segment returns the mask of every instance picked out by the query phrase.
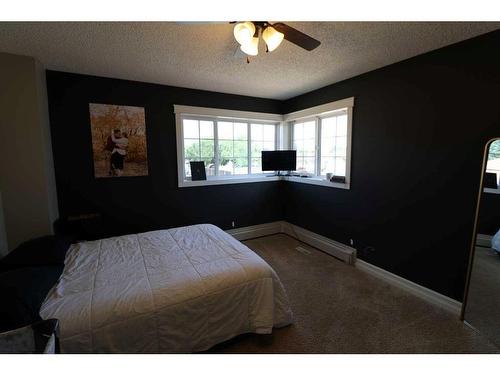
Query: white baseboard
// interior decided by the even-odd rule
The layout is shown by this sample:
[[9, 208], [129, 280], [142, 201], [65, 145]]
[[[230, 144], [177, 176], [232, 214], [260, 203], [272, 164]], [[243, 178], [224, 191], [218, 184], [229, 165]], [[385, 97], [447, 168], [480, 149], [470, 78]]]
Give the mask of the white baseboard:
[[393, 285], [401, 288], [411, 293], [416, 296], [421, 298], [442, 308], [457, 315], [460, 314], [462, 303], [439, 293], [403, 278], [371, 264], [362, 260], [357, 259], [355, 266], [359, 269], [387, 282]]
[[293, 237], [305, 243], [321, 250], [359, 269], [411, 293], [456, 315], [460, 314], [462, 304], [460, 302], [394, 274], [388, 271], [356, 258], [356, 249], [292, 224], [285, 221], [278, 221], [274, 222], [229, 230], [227, 232], [239, 240], [243, 240], [275, 234], [284, 233]]
[[245, 227], [228, 230], [226, 232], [230, 234], [238, 240], [240, 241], [259, 237], [282, 233], [282, 228], [285, 222], [281, 221], [274, 222]]
[[285, 221], [278, 221], [269, 223], [245, 227], [228, 230], [227, 232], [240, 241], [274, 234], [284, 233], [318, 249], [323, 251], [351, 265], [355, 264], [356, 254], [355, 249], [295, 225], [289, 223]]
[[491, 241], [493, 237], [494, 236], [482, 234], [477, 234], [476, 241], [476, 246], [487, 247], [491, 247]]
[[284, 222], [283, 233], [287, 234], [299, 240], [325, 252], [337, 258], [342, 260], [348, 264], [354, 265], [356, 261], [356, 249], [343, 244], [305, 229], [287, 222]]

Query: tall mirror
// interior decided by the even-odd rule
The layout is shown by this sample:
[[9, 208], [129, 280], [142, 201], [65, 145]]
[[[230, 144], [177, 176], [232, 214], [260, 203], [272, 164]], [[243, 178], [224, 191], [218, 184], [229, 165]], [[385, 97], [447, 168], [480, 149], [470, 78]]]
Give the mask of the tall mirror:
[[471, 252], [471, 260], [469, 271], [468, 286], [464, 300], [465, 304], [463, 315], [464, 321], [489, 339], [496, 346], [500, 347], [500, 138], [492, 141], [488, 144], [483, 165], [483, 182], [480, 196], [475, 229], [476, 233], [474, 246]]

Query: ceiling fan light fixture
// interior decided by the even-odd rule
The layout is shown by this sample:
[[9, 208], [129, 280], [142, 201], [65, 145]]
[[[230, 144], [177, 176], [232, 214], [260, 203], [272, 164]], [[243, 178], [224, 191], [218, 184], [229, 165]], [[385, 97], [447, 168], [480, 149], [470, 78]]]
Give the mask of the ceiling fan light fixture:
[[250, 56], [254, 56], [258, 55], [258, 51], [259, 39], [258, 37], [252, 37], [250, 41], [246, 43], [241, 45], [240, 49], [245, 53]]
[[233, 31], [235, 39], [236, 39], [241, 46], [246, 45], [252, 42], [252, 38], [254, 37], [255, 31], [256, 30], [255, 26], [252, 22], [248, 21], [244, 22], [243, 22], [236, 24]]
[[267, 26], [265, 30], [263, 31], [262, 36], [264, 40], [265, 41], [269, 52], [273, 51], [280, 45], [284, 38], [284, 34], [278, 31], [274, 28], [271, 26]]

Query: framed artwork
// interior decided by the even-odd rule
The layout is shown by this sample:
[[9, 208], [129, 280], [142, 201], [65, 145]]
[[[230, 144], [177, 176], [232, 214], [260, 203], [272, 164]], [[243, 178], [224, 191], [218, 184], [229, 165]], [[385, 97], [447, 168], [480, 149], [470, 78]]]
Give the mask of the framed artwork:
[[89, 106], [94, 168], [94, 178], [102, 178], [136, 176], [148, 176], [148, 170], [146, 128], [144, 107], [90, 103]]
[[191, 161], [190, 164], [191, 171], [192, 181], [202, 180], [206, 180], [206, 172], [205, 165], [204, 161]]

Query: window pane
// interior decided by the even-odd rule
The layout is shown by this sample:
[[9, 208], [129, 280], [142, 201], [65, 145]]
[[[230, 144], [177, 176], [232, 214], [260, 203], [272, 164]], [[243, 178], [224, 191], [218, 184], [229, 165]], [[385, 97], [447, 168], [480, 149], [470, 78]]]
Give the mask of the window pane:
[[[261, 150], [275, 150], [276, 128], [275, 124], [250, 124], [239, 121], [234, 122], [230, 120], [223, 121], [209, 120], [183, 119], [184, 149], [184, 158], [186, 178], [191, 176], [189, 161], [203, 161], [205, 164], [207, 176], [214, 176], [217, 168], [220, 175], [248, 174], [250, 169], [250, 173], [261, 173]], [[249, 142], [247, 138], [251, 132], [251, 151], [253, 158], [253, 167], [249, 166]], [[215, 147], [219, 154], [215, 156]], [[219, 165], [214, 165], [217, 158]], [[217, 132], [217, 139], [214, 137]]]
[[251, 143], [252, 151], [252, 157], [261, 157], [261, 152], [263, 148], [263, 142], [253, 142]]
[[231, 158], [229, 159], [222, 160], [219, 166], [219, 174], [221, 175], [248, 174], [248, 163], [247, 158]]
[[276, 127], [273, 125], [264, 125], [264, 129], [263, 140], [269, 142], [275, 143], [275, 137]]
[[252, 158], [251, 167], [251, 173], [262, 173], [261, 164], [261, 158]]
[[233, 123], [231, 122], [218, 122], [218, 138], [221, 139], [227, 139], [225, 140], [233, 139]]
[[[214, 137], [214, 123], [211, 121], [200, 121], [200, 138], [209, 139], [213, 139]], [[185, 138], [189, 138], [186, 135]]]
[[304, 173], [304, 172], [309, 173], [314, 173], [315, 169], [315, 158], [313, 157], [304, 157], [302, 158], [298, 158], [297, 163], [297, 171]]
[[335, 160], [335, 170], [334, 172], [336, 176], [345, 176], [346, 166], [346, 159], [343, 157], [336, 157]]
[[248, 159], [246, 158], [236, 158], [233, 160], [234, 164], [234, 174], [247, 174], [248, 172]]
[[347, 138], [345, 137], [336, 137], [335, 140], [335, 156], [346, 156], [347, 144]]
[[212, 159], [214, 156], [214, 141], [212, 140], [201, 140], [201, 155], [199, 155], [203, 158], [208, 158]]
[[315, 158], [313, 157], [304, 157], [304, 166], [306, 171], [310, 173], [314, 173], [315, 169]]
[[196, 140], [190, 139], [185, 139], [184, 142], [185, 157], [188, 158], [196, 158], [200, 157], [200, 151], [199, 142], [196, 138]]
[[336, 118], [335, 117], [331, 118], [321, 119], [321, 137], [324, 138], [324, 137], [331, 138], [335, 136], [336, 134]]
[[247, 124], [245, 123], [234, 123], [234, 139], [237, 140], [246, 140], [248, 139], [248, 135]]
[[297, 151], [297, 154], [303, 151], [303, 141], [301, 140], [294, 140], [293, 147], [293, 149]]
[[234, 174], [233, 173], [233, 164], [231, 160], [229, 159], [219, 160], [219, 176], [230, 175]]
[[312, 140], [310, 139], [314, 140], [316, 135], [316, 129], [315, 122], [313, 121], [308, 122], [304, 123], [303, 134], [303, 138], [305, 139]]
[[251, 136], [252, 140], [259, 141], [263, 140], [263, 125], [259, 124], [251, 124]]
[[334, 156], [335, 150], [335, 138], [326, 138], [322, 136], [321, 143], [321, 154], [322, 158], [325, 156]]
[[263, 150], [267, 151], [271, 151], [275, 150], [275, 143], [273, 142], [263, 142], [262, 147]]
[[315, 174], [316, 142], [316, 121], [309, 121], [301, 123], [295, 123], [293, 130], [293, 147], [297, 152], [297, 171], [304, 173], [308, 173]]
[[295, 123], [294, 125], [293, 132], [293, 136], [294, 140], [303, 140], [304, 136], [304, 134], [303, 123]]
[[251, 173], [262, 173], [261, 166], [261, 151], [271, 151], [276, 150], [275, 138], [276, 126], [269, 124], [251, 124], [251, 152], [252, 160]]
[[347, 140], [347, 115], [340, 115], [321, 120], [321, 160], [320, 173], [323, 177], [327, 173], [332, 173], [339, 176], [345, 176], [346, 166]]
[[335, 175], [335, 159], [332, 157], [323, 157], [322, 155], [321, 162], [321, 175], [326, 175], [326, 173], [334, 173]]
[[347, 115], [343, 115], [341, 116], [337, 116], [337, 132], [336, 136], [346, 136], [347, 134]]
[[184, 170], [185, 168], [185, 173], [186, 177], [191, 177], [190, 162], [190, 161], [194, 161], [194, 160], [186, 158], [185, 159], [184, 164], [185, 162]]
[[233, 156], [233, 141], [221, 140], [219, 142], [219, 153], [220, 157], [225, 158], [229, 158]]
[[303, 145], [304, 153], [305, 156], [315, 156], [315, 141], [313, 140], [305, 140]]
[[199, 134], [198, 121], [196, 120], [192, 120], [184, 119], [183, 122], [183, 128], [184, 138], [199, 138]]
[[214, 176], [215, 174], [215, 166], [213, 162], [213, 159], [202, 158], [201, 161], [204, 161], [205, 165], [206, 175], [209, 176]]
[[237, 157], [247, 157], [248, 155], [248, 146], [247, 141], [234, 141], [234, 156]]

